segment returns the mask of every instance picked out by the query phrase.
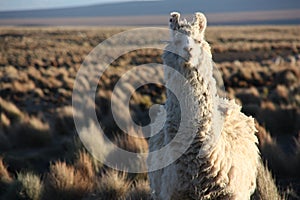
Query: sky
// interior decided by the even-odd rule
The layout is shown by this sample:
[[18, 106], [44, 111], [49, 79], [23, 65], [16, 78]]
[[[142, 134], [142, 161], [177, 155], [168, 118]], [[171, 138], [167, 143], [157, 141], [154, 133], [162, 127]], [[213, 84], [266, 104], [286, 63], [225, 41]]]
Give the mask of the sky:
[[143, 1], [141, 0], [0, 0], [0, 11], [24, 10], [31, 9], [51, 8], [68, 7], [85, 5], [89, 5], [103, 3], [123, 2], [130, 1]]

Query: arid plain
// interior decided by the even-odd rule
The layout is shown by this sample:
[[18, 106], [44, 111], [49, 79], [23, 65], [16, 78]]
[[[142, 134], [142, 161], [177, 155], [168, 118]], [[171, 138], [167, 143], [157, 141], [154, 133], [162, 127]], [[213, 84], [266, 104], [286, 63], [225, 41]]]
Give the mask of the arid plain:
[[[0, 27], [0, 176], [0, 198], [7, 199], [149, 199], [150, 191], [146, 174], [129, 174], [112, 170], [96, 160], [85, 149], [79, 139], [74, 125], [72, 107], [72, 93], [76, 74], [90, 51], [103, 41], [113, 35], [132, 28], [117, 27], [111, 28], [89, 27]], [[273, 173], [280, 191], [289, 199], [300, 199], [300, 34], [300, 26], [217, 26], [208, 28], [207, 39], [211, 45], [215, 65], [221, 75], [227, 98], [235, 98], [242, 107], [243, 112], [254, 117], [257, 122], [259, 145], [263, 159]], [[162, 50], [145, 48], [124, 54], [114, 61], [99, 81], [95, 101], [90, 104], [95, 108], [98, 117], [105, 130], [106, 135], [122, 148], [134, 152], [147, 152], [147, 139], [138, 139], [122, 133], [113, 120], [110, 107], [110, 98], [115, 85], [124, 73], [136, 66], [149, 63], [162, 63]], [[131, 116], [137, 123], [146, 124], [150, 122], [148, 111], [152, 104], [163, 104], [166, 98], [164, 86], [149, 84], [141, 87], [133, 94], [130, 100]], [[144, 75], [163, 76], [162, 72], [149, 69]], [[147, 36], [137, 35], [143, 43]], [[95, 127], [91, 126], [86, 131], [94, 131]]]

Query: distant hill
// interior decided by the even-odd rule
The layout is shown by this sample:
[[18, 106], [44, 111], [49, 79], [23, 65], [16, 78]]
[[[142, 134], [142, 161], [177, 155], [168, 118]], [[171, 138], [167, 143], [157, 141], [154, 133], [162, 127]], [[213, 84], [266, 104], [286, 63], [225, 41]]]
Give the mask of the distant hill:
[[[231, 13], [242, 12], [265, 11], [300, 9], [300, 0], [250, 0], [206, 0], [165, 0], [163, 1], [147, 1], [129, 2], [105, 4], [101, 4], [88, 6], [68, 8], [20, 11], [6, 11], [0, 12], [0, 20], [17, 19], [30, 19], [69, 18], [87, 18], [100, 17], [143, 16], [151, 16], [166, 15], [172, 11], [179, 11], [183, 14], [188, 14], [200, 11], [207, 13]], [[292, 20], [298, 19], [299, 16], [295, 16], [295, 19], [289, 19]]]
[[120, 3], [102, 4], [89, 6], [70, 8], [56, 9], [40, 10], [0, 12], [0, 18], [20, 18], [63, 17], [85, 17], [108, 16], [129, 16], [152, 15], [163, 15], [175, 10], [187, 14], [197, 11], [202, 11], [208, 13], [233, 12], [252, 11], [261, 11], [280, 10], [295, 9], [300, 8], [300, 1], [298, 0], [247, 0], [172, 0], [167, 0], [163, 1], [144, 1]]

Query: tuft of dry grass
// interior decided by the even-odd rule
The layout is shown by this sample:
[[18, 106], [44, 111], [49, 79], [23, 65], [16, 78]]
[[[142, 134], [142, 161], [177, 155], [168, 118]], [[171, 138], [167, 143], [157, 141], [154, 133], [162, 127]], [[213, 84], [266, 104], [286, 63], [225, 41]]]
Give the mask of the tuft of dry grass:
[[289, 92], [288, 88], [284, 85], [277, 85], [275, 90], [270, 93], [270, 99], [275, 103], [279, 104], [285, 102], [283, 103], [287, 103], [289, 100]]
[[289, 167], [285, 164], [290, 160], [289, 158], [278, 145], [277, 143], [270, 135], [265, 129], [264, 127], [260, 126], [256, 122], [256, 127], [258, 131], [257, 136], [258, 134], [259, 144], [259, 148], [261, 153], [264, 160], [266, 160], [269, 166], [268, 166], [275, 174], [280, 175], [286, 175], [290, 173]]
[[3, 162], [3, 158], [1, 156], [0, 159], [0, 199], [2, 194], [3, 195], [8, 190], [9, 186], [13, 181], [13, 179], [9, 173], [6, 166], [5, 166]]
[[95, 170], [93, 170], [97, 167], [95, 166], [91, 157], [87, 152], [83, 151], [81, 151], [78, 156], [77, 160], [75, 162], [74, 166], [81, 174], [86, 176], [87, 178], [92, 179], [95, 177]]
[[72, 106], [67, 106], [63, 107], [56, 109], [56, 113], [55, 126], [56, 132], [58, 132], [60, 134], [65, 135], [74, 133], [74, 128], [75, 130], [74, 123], [73, 114], [73, 110]]
[[142, 171], [146, 171], [147, 168], [146, 163], [146, 158], [148, 150], [148, 144], [146, 140], [147, 139], [140, 137], [143, 135], [141, 131], [136, 131], [132, 128], [129, 128], [130, 135], [124, 133], [115, 137], [115, 144], [120, 148], [125, 151], [133, 152], [135, 153], [139, 153], [139, 158], [130, 160], [126, 157], [118, 157], [118, 155], [115, 151], [111, 151], [108, 157], [114, 158], [118, 158], [119, 168], [124, 168], [125, 170], [131, 167], [135, 168], [139, 168]]
[[113, 200], [122, 199], [126, 198], [127, 193], [130, 188], [130, 186], [131, 182], [127, 180], [127, 176], [126, 173], [122, 172], [123, 173], [113, 170], [109, 170], [100, 178], [99, 179], [97, 183], [95, 194], [94, 194], [88, 198], [91, 199], [109, 199]]
[[7, 101], [0, 97], [0, 109], [5, 113], [8, 118], [9, 119], [13, 122], [17, 122], [21, 121], [24, 116], [24, 114], [20, 111], [18, 107], [12, 103]]
[[9, 127], [11, 123], [9, 118], [3, 113], [0, 113], [0, 128], [1, 126], [5, 127]]
[[17, 180], [20, 184], [21, 186], [19, 190], [18, 192], [17, 190], [18, 195], [21, 199], [40, 200], [42, 196], [43, 190], [43, 184], [39, 176], [32, 173], [32, 172], [29, 172], [25, 173], [19, 173], [17, 176]]
[[136, 131], [134, 128], [130, 128], [128, 129], [130, 134], [127, 134], [117, 135], [115, 139], [116, 140], [116, 144], [121, 148], [128, 151], [138, 153], [144, 153], [148, 152], [148, 144], [146, 139], [142, 137], [143, 135], [143, 134], [140, 130]]
[[3, 158], [1, 156], [0, 158], [0, 181], [3, 182], [9, 183], [10, 182], [13, 180], [8, 171], [7, 170], [7, 169], [3, 162]]
[[114, 150], [114, 146], [107, 141], [106, 140], [103, 135], [98, 128], [95, 122], [91, 121], [88, 127], [84, 127], [80, 132], [80, 137], [81, 141], [89, 151], [92, 155], [100, 161], [104, 161], [108, 154], [112, 152]]
[[271, 172], [266, 168], [268, 168], [273, 172], [276, 177], [280, 177], [279, 182], [281, 186], [279, 187], [282, 192], [283, 196], [281, 197], [278, 195], [277, 199], [299, 199], [299, 195], [298, 192], [300, 188], [297, 180], [300, 176], [299, 170], [300, 164], [300, 146], [299, 139], [295, 138], [295, 147], [294, 152], [290, 154], [286, 154], [283, 150], [277, 143], [270, 135], [270, 133], [265, 130], [265, 128], [256, 124], [257, 130], [258, 128], [259, 147], [263, 158], [267, 164], [266, 166], [261, 165], [259, 168], [258, 181], [260, 181], [260, 185], [259, 192], [265, 195], [270, 199], [276, 199], [274, 194], [279, 194], [278, 190], [273, 182]]
[[78, 199], [82, 198], [90, 192], [94, 187], [94, 182], [93, 177], [90, 177], [83, 173], [84, 170], [82, 168], [79, 170], [74, 167], [75, 166], [68, 165], [64, 162], [58, 162], [55, 163], [50, 166], [50, 171], [45, 180], [45, 192], [44, 199]]
[[23, 119], [21, 123], [16, 124], [9, 129], [8, 132], [9, 132], [8, 136], [10, 140], [13, 144], [19, 148], [22, 147], [42, 147], [50, 143], [52, 138], [52, 135], [49, 124], [36, 117], [28, 117], [28, 116]]
[[271, 173], [263, 163], [260, 163], [258, 169], [257, 179], [257, 183], [256, 194], [255, 193], [256, 198], [254, 199], [269, 200], [280, 200], [282, 199], [277, 188], [274, 180]]
[[271, 136], [266, 130], [263, 126], [259, 125], [260, 124], [256, 121], [255, 120], [255, 124], [257, 131], [257, 135], [259, 140], [259, 144], [261, 148], [262, 147], [269, 144], [274, 144], [274, 142]]
[[42, 133], [44, 132], [48, 132], [50, 128], [49, 129], [49, 124], [47, 123], [42, 122], [41, 120], [35, 117], [30, 117], [28, 120], [28, 126], [33, 129], [34, 129], [38, 132]]
[[136, 182], [135, 182], [133, 187], [130, 190], [127, 195], [126, 199], [129, 200], [150, 200], [151, 198], [151, 194], [150, 189], [149, 182], [144, 180], [140, 180]]

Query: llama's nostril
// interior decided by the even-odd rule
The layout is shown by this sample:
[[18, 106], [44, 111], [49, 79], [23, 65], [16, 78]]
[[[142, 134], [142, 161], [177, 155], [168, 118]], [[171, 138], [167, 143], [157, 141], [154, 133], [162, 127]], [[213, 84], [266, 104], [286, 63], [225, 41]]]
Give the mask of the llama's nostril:
[[188, 52], [192, 51], [192, 48], [190, 47], [185, 47], [184, 50]]

